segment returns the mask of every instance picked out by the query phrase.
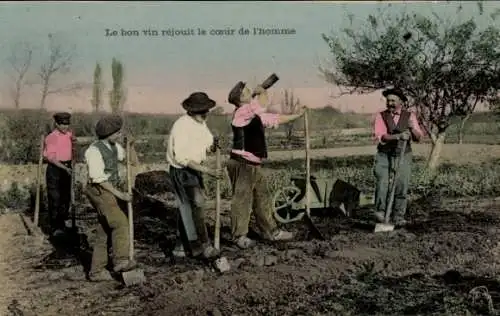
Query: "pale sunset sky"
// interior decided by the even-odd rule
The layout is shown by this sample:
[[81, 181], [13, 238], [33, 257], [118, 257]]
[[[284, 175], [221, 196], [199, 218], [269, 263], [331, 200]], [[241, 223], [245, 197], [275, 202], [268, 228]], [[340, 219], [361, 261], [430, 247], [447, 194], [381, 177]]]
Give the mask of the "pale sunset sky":
[[[28, 75], [30, 81], [36, 80], [36, 74], [43, 58], [47, 58], [47, 37], [50, 32], [69, 47], [74, 46], [76, 51], [70, 72], [56, 76], [53, 88], [60, 88], [71, 82], [86, 82], [86, 88], [73, 95], [51, 94], [47, 101], [48, 110], [90, 111], [92, 77], [96, 61], [102, 65], [105, 85], [104, 107], [109, 108], [107, 94], [111, 86], [111, 61], [114, 56], [125, 65], [125, 86], [128, 91], [125, 109], [133, 112], [174, 113], [182, 111], [180, 104], [193, 91], [205, 91], [226, 110], [233, 110], [227, 102], [227, 93], [237, 81], [260, 82], [274, 71], [281, 80], [270, 90], [273, 100], [279, 102], [283, 89], [292, 89], [302, 102], [312, 107], [331, 105], [344, 111], [373, 112], [384, 107], [384, 101], [379, 92], [368, 95], [333, 98], [338, 91], [321, 78], [317, 67], [329, 57], [329, 49], [320, 35], [347, 26], [347, 13], [353, 13], [358, 24], [382, 5], [375, 1], [343, 2], [322, 1], [286, 2], [114, 2], [107, 3], [86, 1], [64, 2], [0, 2], [0, 34], [1, 40], [0, 59], [1, 72], [0, 107], [13, 107], [10, 91], [13, 85], [8, 58], [14, 46], [24, 41], [36, 47], [33, 63]], [[251, 35], [217, 36], [144, 36], [142, 30], [194, 29], [196, 35], [198, 28], [206, 30], [232, 28], [237, 30], [241, 28], [295, 28], [296, 34], [264, 36]], [[430, 14], [432, 10], [443, 16], [455, 15], [458, 2], [395, 2], [388, 10], [407, 10]], [[40, 99], [40, 86], [26, 87], [21, 99], [22, 107], [37, 107]], [[142, 35], [106, 37], [105, 29], [118, 30], [139, 30]], [[478, 10], [475, 2], [462, 2], [464, 14], [477, 14]], [[497, 1], [486, 1], [483, 6], [488, 15], [500, 6]]]

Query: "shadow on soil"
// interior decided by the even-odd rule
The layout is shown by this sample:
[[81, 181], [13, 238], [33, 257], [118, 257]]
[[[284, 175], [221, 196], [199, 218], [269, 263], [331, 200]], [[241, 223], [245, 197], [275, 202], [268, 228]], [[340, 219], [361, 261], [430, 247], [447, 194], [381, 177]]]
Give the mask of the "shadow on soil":
[[[42, 200], [40, 204], [39, 219], [39, 227], [53, 247], [53, 251], [45, 256], [36, 268], [41, 270], [50, 269], [56, 270], [81, 265], [83, 267], [86, 274], [90, 268], [91, 256], [91, 250], [87, 235], [81, 231], [80, 227], [76, 225], [75, 226], [69, 225], [62, 235], [53, 236], [51, 232], [47, 208], [46, 207], [47, 203]], [[36, 201], [34, 192], [32, 193], [30, 207], [23, 214], [33, 220]], [[87, 209], [76, 215], [75, 220], [80, 220], [77, 215], [87, 214], [89, 210]]]

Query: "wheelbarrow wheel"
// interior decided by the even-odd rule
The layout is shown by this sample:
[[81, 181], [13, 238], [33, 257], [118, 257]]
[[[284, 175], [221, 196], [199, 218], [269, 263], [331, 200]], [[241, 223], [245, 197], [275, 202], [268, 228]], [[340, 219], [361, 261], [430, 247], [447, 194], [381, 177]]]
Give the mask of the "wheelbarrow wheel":
[[274, 207], [273, 214], [277, 221], [284, 224], [293, 222], [301, 220], [305, 214], [303, 210], [301, 211], [295, 210], [293, 207], [293, 203], [298, 203], [297, 199], [301, 194], [301, 190], [294, 186], [289, 186], [281, 189], [276, 192], [273, 198], [273, 203]]

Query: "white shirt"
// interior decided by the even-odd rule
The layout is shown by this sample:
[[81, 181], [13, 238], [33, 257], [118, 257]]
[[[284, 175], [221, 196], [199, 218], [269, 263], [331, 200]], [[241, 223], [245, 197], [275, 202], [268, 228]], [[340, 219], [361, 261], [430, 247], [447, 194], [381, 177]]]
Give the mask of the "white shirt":
[[167, 148], [166, 157], [168, 164], [176, 168], [185, 168], [190, 160], [196, 163], [200, 163], [207, 159], [207, 152], [213, 143], [214, 138], [207, 125], [206, 122], [199, 122], [186, 114], [175, 121], [169, 134]]
[[[105, 166], [103, 158], [97, 146], [96, 148], [95, 143], [91, 144], [85, 152], [85, 159], [87, 167], [89, 180], [92, 183], [101, 183], [107, 181], [111, 175], [104, 172]], [[123, 161], [125, 158], [125, 151], [123, 147], [119, 144], [115, 142], [117, 150], [118, 161]], [[110, 143], [106, 140], [102, 141], [107, 147], [111, 149]]]

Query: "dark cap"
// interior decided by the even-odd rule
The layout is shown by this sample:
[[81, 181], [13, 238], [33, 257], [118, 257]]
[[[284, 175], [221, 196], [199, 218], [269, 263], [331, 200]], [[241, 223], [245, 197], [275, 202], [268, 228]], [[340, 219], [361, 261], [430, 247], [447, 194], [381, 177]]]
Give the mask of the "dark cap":
[[63, 124], [68, 125], [70, 124], [71, 114], [67, 112], [57, 112], [59, 113], [55, 113], [53, 116], [54, 119], [57, 124]]
[[398, 88], [391, 88], [383, 91], [382, 94], [385, 98], [386, 97], [389, 95], [395, 95], [399, 97], [403, 102], [407, 102], [407, 99], [402, 90]]
[[228, 98], [228, 102], [238, 107], [240, 106], [240, 99], [246, 84], [245, 82], [239, 81], [231, 90], [229, 93]]
[[102, 139], [112, 135], [119, 131], [122, 127], [123, 126], [123, 122], [122, 118], [118, 115], [105, 115], [104, 117], [100, 118], [96, 125], [95, 130], [96, 134], [100, 140], [101, 139]]

